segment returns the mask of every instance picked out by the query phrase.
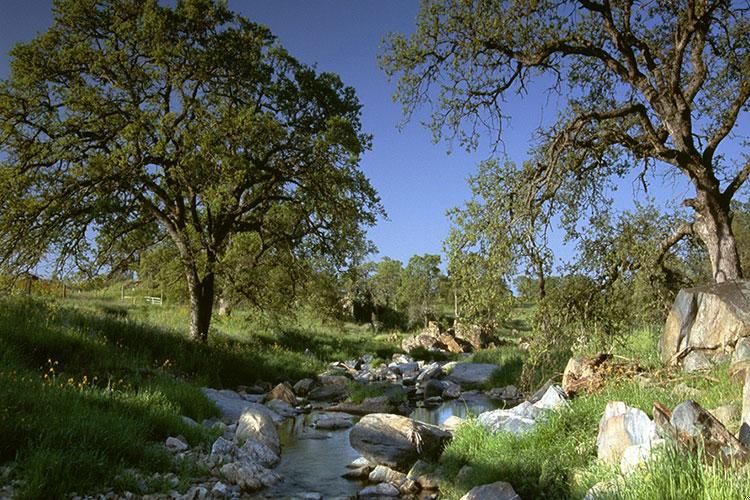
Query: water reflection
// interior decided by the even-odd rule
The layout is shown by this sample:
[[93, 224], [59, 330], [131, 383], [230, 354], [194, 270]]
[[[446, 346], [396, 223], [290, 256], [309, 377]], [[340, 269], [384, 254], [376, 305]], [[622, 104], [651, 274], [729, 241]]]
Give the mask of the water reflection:
[[497, 408], [497, 403], [480, 393], [470, 393], [464, 395], [459, 399], [444, 402], [439, 406], [431, 408], [427, 407], [417, 408], [410, 414], [410, 418], [426, 423], [434, 425], [442, 425], [449, 417], [454, 416], [465, 418], [470, 415], [475, 416], [483, 412]]

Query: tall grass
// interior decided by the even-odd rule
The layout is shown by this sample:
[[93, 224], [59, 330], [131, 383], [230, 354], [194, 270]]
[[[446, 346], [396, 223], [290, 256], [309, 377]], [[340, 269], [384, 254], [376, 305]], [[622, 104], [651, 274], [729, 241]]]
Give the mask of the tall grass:
[[193, 446], [208, 443], [211, 437], [203, 429], [187, 426], [180, 417], [184, 414], [198, 421], [219, 414], [200, 392], [200, 386], [229, 387], [260, 381], [292, 381], [319, 373], [329, 361], [354, 357], [366, 350], [387, 358], [394, 350], [385, 339], [371, 336], [355, 328], [341, 333], [313, 325], [257, 330], [241, 318], [218, 320], [207, 344], [198, 344], [186, 338], [188, 313], [183, 308], [128, 306], [109, 300], [69, 300], [64, 302], [14, 299], [0, 302], [0, 463], [13, 463], [12, 477], [23, 480], [18, 495], [22, 498], [61, 498], [73, 491], [83, 493], [99, 487], [130, 488], [134, 482], [125, 471], [134, 467], [147, 474], [169, 471], [190, 475], [191, 468], [175, 462], [161, 444], [168, 435], [184, 435]]
[[[685, 399], [673, 387], [684, 382], [699, 391], [698, 403], [709, 409], [737, 400], [742, 390], [728, 378], [726, 366], [721, 366], [707, 376], [674, 374], [666, 371], [653, 372], [648, 380], [613, 380], [598, 393], [579, 397], [571, 401], [569, 408], [554, 413], [528, 433], [520, 437], [505, 433], [492, 434], [474, 422], [461, 426], [443, 454], [441, 464], [446, 479], [442, 489], [447, 498], [458, 498], [473, 486], [502, 480], [510, 482], [522, 498], [580, 499], [591, 486], [603, 478], [612, 477], [596, 463], [596, 440], [599, 420], [608, 401], [618, 400], [639, 408], [651, 415], [654, 400], [673, 407]], [[695, 472], [700, 465], [695, 457], [669, 457], [664, 463], [656, 462], [654, 466], [662, 468], [645, 474], [618, 498], [740, 498], [747, 485], [720, 486], [722, 478], [735, 477], [735, 472], [718, 467]], [[649, 496], [651, 492], [673, 492], [673, 496]], [[714, 491], [729, 491], [731, 496], [712, 496]], [[469, 469], [458, 475], [459, 470], [468, 465]]]

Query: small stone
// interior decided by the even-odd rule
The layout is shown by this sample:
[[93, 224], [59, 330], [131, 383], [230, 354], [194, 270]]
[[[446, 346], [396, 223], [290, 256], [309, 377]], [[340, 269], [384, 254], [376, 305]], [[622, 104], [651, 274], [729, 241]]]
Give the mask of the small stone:
[[293, 391], [297, 394], [302, 396], [306, 396], [312, 389], [315, 383], [314, 379], [306, 378], [298, 381], [293, 387]]
[[688, 373], [692, 373], [711, 370], [714, 365], [704, 352], [700, 351], [693, 351], [686, 356], [682, 361], [683, 370]]
[[380, 483], [387, 482], [397, 484], [401, 484], [407, 478], [405, 474], [394, 470], [382, 465], [378, 465], [369, 473], [369, 481], [372, 483]]
[[741, 420], [741, 408], [736, 404], [730, 403], [725, 405], [709, 410], [714, 417], [726, 427], [729, 427], [737, 422]]
[[222, 482], [217, 482], [212, 488], [211, 492], [214, 496], [221, 497], [226, 497], [229, 493], [229, 489], [227, 485]]
[[464, 419], [454, 415], [448, 417], [442, 425], [442, 428], [449, 432], [454, 433], [457, 428], [463, 423], [464, 423]]
[[376, 485], [367, 487], [359, 491], [358, 496], [360, 498], [369, 498], [392, 497], [396, 497], [400, 496], [399, 488], [389, 483], [381, 483]]
[[171, 451], [175, 452], [179, 452], [187, 450], [190, 446], [185, 442], [185, 438], [181, 436], [176, 437], [168, 437], [165, 443], [166, 447]]
[[267, 396], [267, 401], [276, 400], [280, 400], [292, 405], [296, 405], [296, 397], [291, 386], [287, 383], [280, 383], [271, 390]]

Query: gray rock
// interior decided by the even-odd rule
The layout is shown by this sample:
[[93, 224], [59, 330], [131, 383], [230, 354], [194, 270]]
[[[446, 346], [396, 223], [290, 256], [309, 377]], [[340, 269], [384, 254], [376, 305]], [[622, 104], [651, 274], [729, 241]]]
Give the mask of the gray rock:
[[382, 483], [386, 482], [398, 485], [402, 484], [407, 477], [403, 472], [396, 471], [388, 467], [381, 465], [377, 465], [370, 473], [368, 478], [371, 483]]
[[220, 481], [213, 485], [211, 492], [215, 497], [223, 498], [229, 495], [230, 491], [227, 485]]
[[433, 397], [442, 397], [443, 393], [448, 386], [447, 382], [442, 381], [434, 379], [429, 379], [423, 387], [424, 397], [426, 399]]
[[433, 362], [422, 369], [417, 378], [417, 382], [421, 382], [429, 380], [438, 377], [442, 373], [442, 369], [441, 365], [437, 362]]
[[250, 461], [269, 468], [274, 466], [278, 463], [280, 459], [279, 455], [266, 445], [253, 439], [248, 439], [237, 451], [237, 455]]
[[419, 370], [419, 364], [416, 362], [408, 362], [410, 363], [393, 364], [390, 368], [392, 371], [398, 374], [403, 375], [407, 373], [416, 372]]
[[234, 453], [236, 447], [234, 443], [222, 437], [218, 437], [213, 444], [211, 450], [211, 456], [222, 456], [229, 455]]
[[626, 448], [633, 445], [640, 445], [651, 446], [659, 437], [656, 430], [656, 426], [642, 410], [628, 406], [622, 402], [609, 402], [600, 421], [597, 439], [598, 457], [603, 462], [612, 464], [619, 463]]
[[462, 500], [521, 500], [509, 483], [500, 481], [494, 483], [478, 486], [473, 488], [460, 499]]
[[659, 344], [660, 354], [664, 362], [679, 362], [683, 353], [701, 351], [709, 357], [731, 351], [741, 337], [750, 337], [750, 304], [746, 297], [750, 296], [750, 281], [728, 281], [723, 283], [715, 283], [681, 290], [678, 294], [665, 324]]
[[242, 490], [256, 490], [273, 485], [281, 480], [281, 476], [270, 470], [256, 463], [248, 461], [238, 461], [223, 465], [220, 470], [222, 475], [232, 484], [239, 486]]
[[741, 420], [741, 409], [738, 404], [731, 403], [709, 410], [714, 417], [726, 427], [728, 427]]
[[718, 458], [724, 463], [744, 463], [750, 458], [750, 454], [737, 438], [733, 435], [716, 419], [698, 404], [692, 401], [685, 401], [674, 408], [670, 420], [670, 424], [676, 433], [679, 443], [693, 449], [701, 445], [706, 454], [714, 458]]
[[278, 399], [272, 399], [266, 403], [266, 406], [274, 412], [279, 415], [286, 418], [291, 418], [301, 413], [296, 408], [285, 401]]
[[354, 424], [350, 415], [339, 413], [334, 414], [320, 414], [315, 417], [313, 421], [313, 426], [318, 429], [325, 430], [332, 430], [345, 429], [350, 427]]
[[223, 390], [219, 391], [209, 388], [202, 388], [201, 390], [206, 397], [215, 404], [221, 413], [223, 418], [229, 421], [237, 421], [245, 410], [252, 407], [257, 404], [246, 400], [236, 392], [228, 390]]
[[350, 433], [350, 445], [369, 461], [406, 473], [412, 465], [418, 458], [436, 459], [442, 451], [443, 446], [450, 438], [450, 434], [436, 426], [423, 423], [399, 415], [387, 414], [371, 414], [363, 417], [352, 429]]
[[526, 401], [508, 410], [502, 409], [485, 412], [478, 416], [477, 422], [492, 432], [508, 432], [518, 435], [524, 434], [533, 428], [538, 418], [545, 413], [567, 405], [567, 401], [560, 387], [551, 385], [536, 403]]
[[275, 454], [280, 455], [280, 442], [274, 421], [273, 412], [264, 406], [259, 404], [253, 404], [246, 408], [240, 416], [235, 438], [238, 443], [243, 443], [248, 439], [252, 439], [268, 446]]
[[481, 386], [488, 382], [498, 366], [493, 364], [479, 363], [457, 363], [453, 368], [447, 378], [463, 387], [476, 387]]
[[460, 397], [462, 390], [460, 385], [453, 382], [449, 380], [444, 380], [443, 383], [446, 384], [442, 394], [443, 399], [456, 399]]
[[181, 420], [187, 425], [191, 427], [199, 427], [199, 425], [196, 421], [191, 418], [187, 416], [181, 416]]
[[353, 468], [354, 469], [362, 467], [368, 467], [372, 468], [376, 465], [374, 464], [364, 457], [359, 457], [346, 466], [349, 468]]
[[464, 423], [464, 419], [454, 415], [452, 415], [445, 420], [442, 425], [442, 428], [449, 432], [453, 434], [460, 425]]
[[183, 437], [179, 436], [180, 437], [168, 437], [165, 442], [166, 447], [171, 451], [175, 452], [179, 452], [187, 450], [190, 447]]
[[315, 401], [339, 401], [345, 399], [349, 394], [349, 389], [346, 385], [340, 384], [328, 384], [330, 385], [325, 385], [314, 388], [308, 395], [308, 399]]
[[399, 489], [395, 486], [389, 483], [381, 483], [376, 485], [367, 487], [359, 491], [358, 498], [371, 498], [394, 497], [399, 497], [400, 495]]
[[302, 396], [306, 396], [312, 389], [315, 383], [314, 379], [306, 378], [298, 381], [293, 387], [293, 391], [297, 394]]
[[688, 373], [693, 373], [703, 371], [708, 371], [712, 369], [714, 365], [713, 363], [703, 351], [694, 351], [685, 356], [682, 362], [683, 370]]

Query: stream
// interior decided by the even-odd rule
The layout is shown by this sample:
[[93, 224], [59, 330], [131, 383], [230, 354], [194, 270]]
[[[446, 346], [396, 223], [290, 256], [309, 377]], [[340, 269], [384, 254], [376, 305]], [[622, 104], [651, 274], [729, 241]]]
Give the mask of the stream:
[[[305, 415], [300, 415], [293, 419], [289, 419], [278, 429], [282, 444], [281, 460], [275, 471], [285, 479], [277, 484], [259, 493], [255, 498], [304, 498], [304, 493], [320, 493], [324, 499], [345, 499], [353, 496], [367, 484], [367, 482], [350, 480], [341, 477], [347, 470], [346, 466], [361, 455], [349, 445], [349, 429], [330, 431], [318, 431], [309, 426], [317, 414], [315, 412]], [[480, 393], [468, 393], [460, 399], [443, 402], [440, 406], [432, 408], [421, 407], [414, 410], [409, 416], [416, 420], [435, 425], [441, 425], [451, 416], [465, 417], [470, 413], [474, 415], [498, 407], [495, 402]]]

